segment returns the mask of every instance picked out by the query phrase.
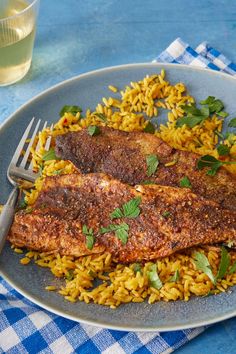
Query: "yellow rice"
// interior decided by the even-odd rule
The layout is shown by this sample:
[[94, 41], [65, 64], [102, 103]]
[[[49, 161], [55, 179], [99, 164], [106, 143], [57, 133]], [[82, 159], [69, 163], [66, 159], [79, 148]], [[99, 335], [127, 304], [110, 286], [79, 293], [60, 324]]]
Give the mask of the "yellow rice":
[[[194, 248], [153, 262], [146, 262], [141, 266], [141, 270], [136, 272], [133, 265], [114, 264], [110, 254], [88, 256], [77, 258], [66, 256], [28, 251], [21, 260], [21, 264], [28, 264], [31, 259], [38, 265], [42, 267], [48, 267], [55, 276], [64, 279], [64, 284], [60, 287], [48, 283], [45, 289], [49, 291], [57, 291], [71, 302], [79, 301], [92, 302], [114, 308], [123, 303], [134, 302], [143, 302], [146, 298], [150, 304], [160, 300], [167, 301], [181, 299], [187, 301], [192, 295], [205, 296], [211, 291], [215, 293], [225, 291], [228, 287], [236, 284], [236, 274], [227, 274], [224, 279], [218, 280], [215, 288], [206, 274], [196, 269], [193, 259]], [[152, 118], [158, 116], [159, 110], [167, 110], [167, 125], [160, 124], [155, 134], [172, 146], [178, 149], [192, 151], [202, 155], [209, 154], [218, 158], [216, 147], [219, 138], [216, 132], [220, 133], [222, 129], [222, 119], [216, 116], [205, 120], [202, 124], [191, 129], [185, 125], [180, 128], [176, 128], [176, 120], [184, 114], [181, 105], [194, 103], [194, 98], [189, 95], [184, 84], [180, 83], [172, 85], [165, 79], [165, 73], [163, 69], [160, 74], [148, 76], [137, 82], [132, 82], [121, 91], [111, 84], [108, 88], [116, 95], [112, 97], [104, 97], [101, 102], [97, 104], [95, 111], [87, 110], [83, 119], [80, 112], [75, 115], [67, 113], [56, 123], [52, 132], [47, 128], [42, 131], [38, 137], [41, 147], [37, 154], [32, 147], [34, 167], [37, 171], [41, 165], [42, 175], [35, 183], [35, 187], [30, 191], [26, 191], [25, 201], [30, 205], [34, 203], [42, 186], [45, 176], [73, 173], [74, 169], [73, 165], [66, 161], [49, 160], [43, 163], [42, 157], [45, 152], [43, 147], [49, 135], [52, 135], [52, 146], [56, 136], [70, 131], [78, 131], [91, 125], [107, 126], [130, 132], [134, 130], [143, 131], [148, 122], [144, 117]], [[216, 275], [220, 260], [220, 248], [214, 247], [197, 248], [208, 257], [214, 275]], [[160, 290], [150, 287], [148, 279], [148, 271], [153, 263], [157, 265], [158, 273], [163, 285]], [[229, 159], [236, 159], [236, 136], [232, 135], [225, 143], [230, 147]], [[170, 281], [177, 269], [179, 273], [179, 278], [176, 282]], [[236, 260], [236, 253], [230, 250], [231, 264]], [[231, 172], [236, 174], [236, 165], [226, 166]], [[106, 118], [106, 122], [97, 115], [98, 112]], [[177, 161], [169, 161], [167, 165], [172, 166]], [[100, 282], [94, 285], [95, 280]]]

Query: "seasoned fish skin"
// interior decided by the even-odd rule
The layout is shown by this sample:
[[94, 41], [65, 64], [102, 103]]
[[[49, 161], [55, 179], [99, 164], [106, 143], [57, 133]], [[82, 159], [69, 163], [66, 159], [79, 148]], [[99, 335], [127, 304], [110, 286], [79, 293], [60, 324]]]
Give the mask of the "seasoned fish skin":
[[[79, 256], [105, 252], [110, 252], [115, 260], [123, 263], [157, 259], [191, 247], [206, 244], [216, 244], [221, 242], [236, 241], [236, 212], [221, 208], [217, 203], [203, 198], [193, 193], [188, 189], [154, 185], [147, 186], [139, 185], [132, 187], [102, 174], [89, 174], [85, 175], [74, 174], [62, 176], [47, 177], [32, 212], [28, 213], [24, 211], [17, 212], [8, 237], [9, 241], [15, 245], [40, 251], [55, 252], [65, 255]], [[125, 218], [111, 220], [110, 214], [115, 208], [120, 207], [126, 202], [137, 196], [141, 196], [140, 215], [135, 218]], [[128, 241], [125, 245], [116, 237], [114, 231], [103, 234], [99, 233], [100, 227], [107, 227], [110, 223], [119, 224], [123, 221], [129, 225]], [[87, 249], [85, 237], [82, 231], [83, 224], [93, 229], [96, 241], [92, 250]]]
[[[126, 132], [106, 127], [100, 127], [100, 135], [92, 136], [89, 135], [86, 128], [78, 132], [70, 132], [56, 137], [56, 154], [61, 158], [65, 160], [69, 160], [79, 169], [81, 173], [102, 172], [131, 185], [140, 184], [146, 180], [150, 180], [160, 185], [164, 185], [178, 187], [182, 178], [187, 176], [191, 183], [193, 192], [208, 199], [214, 200], [223, 207], [229, 209], [236, 210], [236, 177], [223, 168], [220, 169], [215, 176], [210, 176], [206, 175], [206, 170], [199, 170], [196, 168], [199, 155], [190, 152], [178, 150], [171, 147], [166, 143], [152, 134], [141, 132]], [[146, 157], [151, 154], [156, 154], [160, 162], [156, 172], [153, 176], [147, 177], [147, 168]], [[164, 166], [170, 162], [174, 162], [172, 166]]]

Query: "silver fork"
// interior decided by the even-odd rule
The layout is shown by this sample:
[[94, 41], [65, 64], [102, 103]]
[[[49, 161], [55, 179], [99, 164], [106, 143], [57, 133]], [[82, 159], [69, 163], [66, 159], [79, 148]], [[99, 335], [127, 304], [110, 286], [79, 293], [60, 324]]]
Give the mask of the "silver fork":
[[[33, 172], [33, 166], [32, 159], [29, 163], [30, 150], [34, 142], [36, 136], [39, 130], [41, 120], [38, 120], [34, 129], [23, 158], [21, 159], [23, 149], [29, 136], [29, 134], [32, 129], [35, 119], [33, 118], [30, 122], [25, 131], [17, 147], [10, 163], [8, 167], [7, 174], [8, 179], [14, 187], [13, 191], [10, 194], [7, 201], [2, 210], [0, 217], [0, 254], [2, 250], [9, 230], [13, 221], [15, 209], [18, 200], [19, 194], [19, 188], [21, 184], [25, 181], [34, 182], [39, 175], [39, 173]], [[44, 147], [46, 151], [49, 150], [51, 139], [49, 136]], [[35, 150], [38, 151], [40, 146], [39, 141], [36, 146]], [[43, 126], [43, 130], [47, 125], [46, 121]], [[51, 126], [51, 130], [54, 128]]]

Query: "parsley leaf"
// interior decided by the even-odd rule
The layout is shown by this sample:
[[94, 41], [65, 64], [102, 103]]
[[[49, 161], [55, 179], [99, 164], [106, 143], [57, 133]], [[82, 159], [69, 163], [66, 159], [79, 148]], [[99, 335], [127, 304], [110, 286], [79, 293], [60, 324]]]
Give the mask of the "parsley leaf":
[[76, 113], [81, 112], [82, 112], [82, 111], [81, 107], [74, 105], [75, 106], [70, 105], [66, 105], [61, 109], [60, 113], [60, 117], [61, 117], [66, 113], [73, 113], [71, 114], [76, 115]]
[[155, 127], [149, 120], [143, 131], [147, 133], [149, 133], [154, 134], [155, 130]]
[[231, 266], [229, 270], [229, 274], [232, 274], [236, 272], [236, 261], [235, 261], [232, 266]]
[[224, 111], [221, 111], [217, 113], [217, 115], [222, 117], [225, 118], [230, 115], [228, 113]]
[[215, 100], [215, 97], [213, 96], [208, 96], [208, 98], [199, 102], [201, 103], [199, 104], [204, 105], [208, 105], [212, 104]]
[[229, 155], [230, 149], [227, 145], [220, 144], [217, 148], [217, 153], [218, 151], [219, 156], [225, 156]]
[[213, 274], [212, 271], [212, 269], [209, 262], [207, 257], [202, 253], [198, 252], [195, 252], [194, 255], [194, 261], [196, 268], [206, 274], [210, 279], [215, 286], [216, 282], [216, 279]]
[[183, 117], [179, 118], [176, 122], [176, 127], [181, 127], [186, 124], [188, 127], [192, 128], [201, 123], [207, 117], [203, 116], [186, 116], [188, 117]]
[[147, 273], [149, 281], [150, 286], [156, 289], [160, 290], [162, 287], [163, 286], [162, 282], [159, 277], [157, 271], [157, 266], [156, 264], [152, 264], [149, 269], [150, 269]]
[[156, 155], [152, 154], [146, 157], [147, 169], [147, 176], [149, 177], [155, 173], [159, 164], [159, 161]]
[[180, 180], [180, 187], [185, 188], [192, 188], [192, 186], [188, 177], [186, 176], [184, 177]]
[[226, 249], [223, 247], [222, 246], [221, 253], [221, 258], [219, 267], [218, 272], [216, 278], [218, 279], [222, 279], [225, 275], [230, 264], [230, 256]]
[[103, 122], [107, 122], [107, 119], [105, 115], [101, 113], [94, 113], [96, 116], [100, 118]]
[[95, 136], [99, 134], [100, 134], [100, 130], [98, 126], [90, 126], [86, 129], [88, 129], [88, 132], [90, 136]]
[[177, 282], [178, 281], [180, 277], [179, 270], [176, 270], [174, 274], [169, 280], [169, 282]]
[[95, 242], [95, 237], [93, 233], [93, 229], [91, 228], [89, 228], [85, 225], [83, 225], [82, 230], [83, 233], [86, 237], [86, 247], [90, 250], [92, 250], [93, 246]]
[[129, 225], [125, 224], [127, 223], [123, 223], [121, 224], [111, 224], [107, 227], [101, 227], [100, 232], [103, 234], [109, 232], [115, 231], [115, 234], [117, 238], [121, 240], [121, 241], [124, 246], [126, 244], [128, 239], [128, 235]]
[[228, 125], [228, 127], [236, 127], [236, 118], [232, 118], [234, 119], [231, 119]]
[[141, 202], [141, 197], [136, 197], [127, 202], [128, 203], [123, 204], [122, 209], [122, 211], [120, 208], [116, 208], [110, 215], [112, 219], [124, 217], [131, 218], [136, 218], [140, 213], [140, 208], [138, 207]]
[[194, 104], [190, 105], [186, 105], [182, 106], [181, 107], [187, 115], [188, 116], [186, 116], [179, 118], [176, 122], [176, 126], [178, 127], [182, 127], [185, 123], [188, 127], [192, 128], [204, 121], [205, 119], [209, 117], [210, 112], [209, 107], [203, 107], [200, 109], [196, 108], [196, 105]]
[[236, 164], [236, 161], [220, 161], [218, 160], [214, 157], [210, 155], [205, 155], [201, 157], [200, 158], [197, 162], [197, 168], [200, 170], [204, 168], [205, 167], [209, 167], [211, 168], [207, 171], [207, 175], [214, 176], [217, 172], [219, 168], [223, 165], [230, 164]]
[[46, 153], [42, 156], [42, 160], [45, 161], [54, 160], [58, 160], [60, 159], [56, 156], [55, 151], [53, 148], [50, 148], [49, 150], [45, 152]]
[[166, 218], [170, 217], [171, 215], [172, 214], [168, 211], [164, 211], [162, 214], [163, 217]]
[[70, 271], [69, 269], [65, 276], [67, 280], [71, 281], [74, 277], [74, 270], [70, 269]]
[[142, 268], [140, 263], [134, 263], [133, 266], [133, 270], [135, 274], [138, 272], [142, 273]]

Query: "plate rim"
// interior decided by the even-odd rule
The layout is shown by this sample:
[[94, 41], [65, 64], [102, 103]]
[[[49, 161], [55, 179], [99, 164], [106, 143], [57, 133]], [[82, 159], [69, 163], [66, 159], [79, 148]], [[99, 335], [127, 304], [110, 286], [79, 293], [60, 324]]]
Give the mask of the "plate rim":
[[[120, 331], [145, 332], [153, 332], [158, 331], [158, 332], [182, 330], [210, 325], [236, 316], [236, 307], [233, 312], [229, 312], [212, 319], [202, 321], [192, 322], [191, 324], [181, 325], [161, 326], [163, 327], [153, 326], [149, 327], [137, 326], [133, 327], [124, 325], [114, 325], [101, 321], [98, 323], [91, 320], [80, 318], [59, 310], [50, 305], [47, 305], [43, 300], [39, 300], [19, 286], [14, 284], [14, 281], [11, 280], [5, 272], [0, 269], [0, 274], [6, 282], [27, 299], [31, 301], [31, 302], [48, 311], [59, 316], [78, 322], [103, 328]], [[187, 69], [194, 72], [198, 71], [205, 72], [213, 76], [221, 76], [229, 80], [235, 80], [235, 77], [228, 74], [210, 69], [185, 64], [163, 63], [158, 62], [144, 63], [132, 63], [112, 66], [101, 68], [83, 73], [57, 83], [34, 96], [22, 105], [0, 124], [0, 132], [4, 132], [4, 130], [14, 117], [27, 107], [57, 89], [67, 85], [69, 83], [75, 81], [105, 72], [127, 69], [137, 68], [141, 66], [145, 66], [151, 68], [156, 67], [160, 69], [162, 68], [166, 69], [175, 67], [179, 70]]]

